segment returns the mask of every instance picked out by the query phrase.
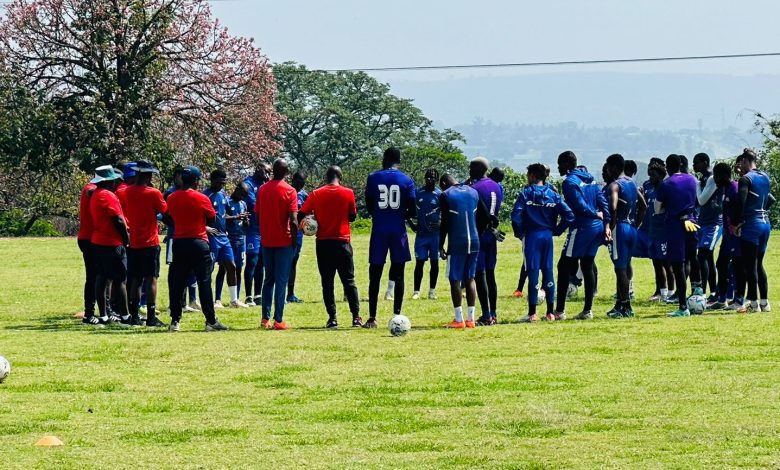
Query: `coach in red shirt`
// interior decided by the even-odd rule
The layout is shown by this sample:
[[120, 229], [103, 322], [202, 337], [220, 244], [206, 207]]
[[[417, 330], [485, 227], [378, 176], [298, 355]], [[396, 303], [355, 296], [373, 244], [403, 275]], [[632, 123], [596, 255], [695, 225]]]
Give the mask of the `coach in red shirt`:
[[[118, 198], [114, 192], [121, 180], [121, 175], [110, 166], [103, 166], [96, 169], [95, 177], [90, 181], [97, 186], [90, 198], [90, 215], [92, 222], [91, 242], [96, 270], [95, 287], [95, 295], [100, 315], [99, 319], [85, 313], [84, 324], [97, 325], [118, 322], [129, 323], [126, 286], [127, 265], [126, 248], [129, 237], [124, 215]], [[112, 289], [120, 317], [108, 314], [107, 301], [108, 294]]]
[[95, 289], [96, 269], [91, 241], [91, 237], [93, 230], [93, 226], [90, 209], [90, 204], [91, 196], [98, 187], [93, 183], [89, 182], [82, 190], [80, 195], [79, 212], [79, 230], [77, 238], [77, 243], [82, 254], [85, 270], [85, 279], [83, 295], [84, 301], [84, 310], [85, 318], [82, 322], [87, 323], [91, 322], [95, 312]]
[[167, 205], [161, 192], [152, 186], [152, 175], [159, 173], [151, 162], [141, 160], [132, 168], [137, 174], [135, 183], [126, 188], [120, 199], [123, 204], [130, 232], [130, 241], [128, 251], [128, 261], [129, 307], [131, 316], [135, 319], [139, 318], [139, 309], [142, 283], [145, 283], [147, 298], [147, 326], [158, 327], [167, 326], [156, 317], [157, 280], [160, 269], [160, 247], [157, 215], [167, 213]]
[[340, 185], [342, 173], [338, 165], [327, 168], [326, 177], [327, 184], [310, 193], [298, 216], [301, 221], [307, 216], [314, 215], [318, 223], [316, 247], [317, 263], [321, 278], [323, 298], [328, 316], [327, 328], [338, 328], [334, 291], [334, 277], [338, 271], [352, 314], [352, 327], [362, 327], [358, 293], [354, 277], [354, 266], [350, 224], [357, 216], [355, 197], [353, 191]]
[[277, 159], [272, 166], [273, 179], [259, 187], [257, 194], [257, 201], [255, 205], [255, 212], [259, 221], [262, 244], [262, 253], [265, 276], [262, 291], [262, 316], [261, 327], [270, 328], [271, 303], [273, 298], [274, 308], [274, 320], [273, 329], [284, 330], [288, 328], [283, 318], [286, 296], [285, 297], [297, 236], [297, 215], [298, 211], [297, 194], [294, 188], [283, 180], [290, 171], [285, 159]]
[[189, 274], [194, 272], [197, 282], [202, 311], [206, 319], [205, 331], [221, 331], [229, 329], [220, 323], [215, 315], [213, 295], [211, 284], [211, 274], [214, 267], [206, 229], [207, 224], [214, 220], [216, 213], [208, 197], [198, 190], [201, 178], [201, 172], [197, 167], [187, 166], [181, 172], [182, 187], [167, 197], [168, 213], [175, 227], [172, 260], [168, 275], [170, 312], [172, 320], [169, 330], [174, 332], [179, 331], [182, 312], [182, 298]]

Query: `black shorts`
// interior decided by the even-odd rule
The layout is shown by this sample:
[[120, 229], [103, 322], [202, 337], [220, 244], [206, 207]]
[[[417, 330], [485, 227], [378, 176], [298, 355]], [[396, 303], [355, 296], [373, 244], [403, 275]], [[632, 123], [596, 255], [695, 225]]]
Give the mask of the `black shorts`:
[[127, 280], [127, 256], [125, 246], [113, 246], [93, 245], [93, 251], [98, 274], [110, 280], [122, 282]]
[[127, 258], [128, 274], [129, 278], [145, 278], [150, 276], [159, 277], [160, 269], [160, 246], [143, 248], [128, 248], [127, 253]]

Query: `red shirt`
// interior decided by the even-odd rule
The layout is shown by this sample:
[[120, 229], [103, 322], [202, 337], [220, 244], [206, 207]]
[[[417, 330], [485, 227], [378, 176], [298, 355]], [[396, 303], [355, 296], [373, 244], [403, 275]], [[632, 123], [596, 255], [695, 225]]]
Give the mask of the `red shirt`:
[[292, 246], [293, 242], [290, 229], [290, 214], [298, 211], [297, 194], [294, 188], [282, 180], [271, 180], [260, 187], [257, 192], [257, 202], [255, 206], [255, 212], [260, 223], [260, 233], [263, 247], [275, 248]]
[[130, 248], [138, 249], [159, 246], [159, 233], [157, 219], [157, 214], [165, 213], [168, 207], [161, 192], [154, 188], [143, 185], [131, 185], [123, 192], [124, 204], [124, 209], [127, 216], [130, 234]]
[[318, 223], [317, 240], [337, 240], [349, 243], [351, 241], [350, 216], [357, 214], [354, 192], [348, 188], [336, 185], [327, 185], [317, 189], [310, 193], [301, 210], [305, 214], [314, 214]]
[[216, 213], [208, 197], [201, 192], [190, 189], [183, 189], [176, 191], [169, 195], [167, 200], [168, 212], [174, 223], [174, 239], [193, 238], [200, 238], [204, 240], [208, 240], [206, 225], [207, 220], [215, 217]]
[[123, 182], [121, 182], [117, 188], [115, 192], [120, 201], [120, 203], [124, 211], [126, 212], [126, 200], [124, 194], [126, 190], [131, 186]]
[[114, 217], [119, 216], [125, 218], [118, 198], [116, 194], [104, 188], [97, 188], [92, 195], [90, 202], [90, 210], [94, 228], [91, 238], [91, 243], [96, 245], [107, 246], [119, 246], [124, 244], [123, 240], [114, 223]]
[[82, 189], [81, 193], [79, 207], [79, 230], [77, 238], [79, 240], [91, 240], [91, 236], [93, 231], [93, 225], [90, 207], [90, 202], [91, 196], [97, 187], [94, 183], [89, 183]]

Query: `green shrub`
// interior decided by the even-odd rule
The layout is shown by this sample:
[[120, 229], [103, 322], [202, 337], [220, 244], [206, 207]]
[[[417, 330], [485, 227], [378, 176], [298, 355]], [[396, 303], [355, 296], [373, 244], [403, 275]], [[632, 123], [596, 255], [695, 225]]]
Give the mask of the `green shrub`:
[[39, 219], [34, 222], [28, 231], [24, 231], [29, 219], [21, 209], [12, 209], [0, 212], [0, 237], [18, 237], [22, 236], [49, 237], [61, 236], [50, 221], [43, 219]]

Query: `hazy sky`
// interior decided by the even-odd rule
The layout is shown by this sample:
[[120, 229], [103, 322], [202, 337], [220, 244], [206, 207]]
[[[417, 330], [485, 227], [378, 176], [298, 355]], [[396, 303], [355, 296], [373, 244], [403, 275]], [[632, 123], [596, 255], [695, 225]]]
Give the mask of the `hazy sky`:
[[[235, 34], [253, 37], [273, 62], [293, 60], [313, 68], [336, 68], [591, 59], [676, 55], [701, 55], [780, 51], [780, 28], [776, 25], [780, 12], [780, 0], [551, 0], [525, 1], [491, 0], [397, 0], [385, 2], [362, 0], [303, 1], [299, 0], [221, 0], [212, 2], [214, 14]], [[780, 73], [780, 57], [764, 59], [746, 59], [704, 62], [571, 67], [566, 71], [683, 72], [710, 72], [732, 74]], [[483, 74], [534, 73], [562, 70], [547, 68], [457, 72], [458, 76]], [[421, 79], [451, 76], [454, 72], [389, 74], [383, 78]]]

